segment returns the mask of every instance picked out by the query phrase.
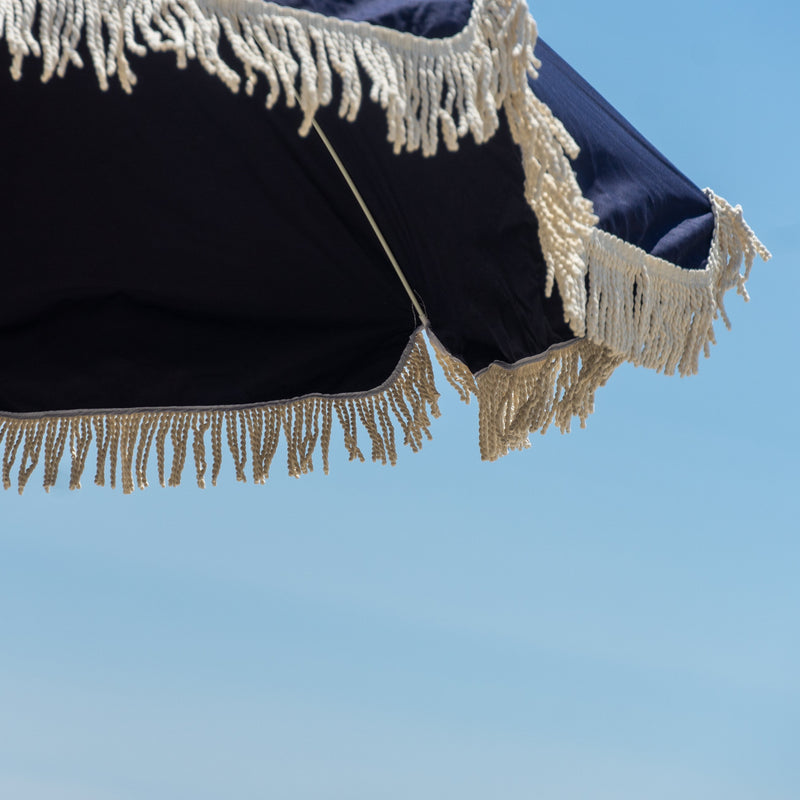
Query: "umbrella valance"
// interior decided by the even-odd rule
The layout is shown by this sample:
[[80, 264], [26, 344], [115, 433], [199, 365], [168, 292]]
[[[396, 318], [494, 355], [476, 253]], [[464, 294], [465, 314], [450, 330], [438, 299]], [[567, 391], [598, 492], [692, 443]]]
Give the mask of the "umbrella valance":
[[145, 487], [152, 450], [161, 483], [179, 483], [190, 446], [198, 483], [217, 479], [227, 449], [237, 478], [264, 481], [282, 437], [292, 475], [308, 471], [317, 452], [327, 472], [331, 433], [338, 424], [350, 459], [365, 458], [357, 434], [365, 429], [373, 460], [395, 462], [397, 439], [418, 450], [438, 409], [426, 333], [450, 383], [479, 402], [481, 455], [490, 460], [527, 445], [529, 432], [587, 419], [597, 390], [624, 359], [668, 373], [691, 374], [710, 345], [728, 288], [741, 293], [755, 256], [769, 257], [735, 208], [686, 179], [541, 40], [525, 3], [517, 0], [379, 0], [266, 3], [255, 0], [54, 0], [47, 2], [0, 0], [0, 28], [11, 56], [11, 73], [0, 85], [5, 118], [0, 159], [12, 200], [2, 224], [4, 291], [0, 300], [0, 422], [4, 485], [22, 489], [41, 460], [47, 489], [55, 483], [60, 461], [70, 459], [70, 487], [77, 487], [94, 443], [97, 482]]

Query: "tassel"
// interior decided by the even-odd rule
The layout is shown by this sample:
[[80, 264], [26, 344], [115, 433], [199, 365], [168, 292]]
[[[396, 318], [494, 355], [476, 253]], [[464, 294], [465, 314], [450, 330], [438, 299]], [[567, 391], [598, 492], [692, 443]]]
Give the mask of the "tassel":
[[[613, 351], [638, 366], [644, 366], [670, 375], [677, 372], [682, 376], [698, 373], [700, 352], [709, 355], [709, 345], [715, 343], [713, 321], [721, 317], [726, 326], [731, 327], [723, 302], [724, 294], [733, 287], [744, 299], [748, 299], [745, 285], [756, 255], [767, 261], [771, 255], [743, 220], [740, 207], [732, 208], [727, 202], [706, 189], [715, 217], [715, 228], [707, 267], [702, 270], [686, 270], [654, 256], [612, 235], [597, 229], [593, 230], [590, 242], [589, 293], [587, 313], [587, 334], [590, 340]], [[739, 271], [744, 260], [745, 270]]]
[[72, 490], [81, 488], [80, 478], [83, 472], [90, 445], [92, 440], [92, 428], [91, 421], [84, 417], [70, 419], [70, 450], [72, 463], [69, 488]]
[[465, 365], [449, 353], [435, 337], [431, 337], [437, 358], [450, 382], [463, 399], [469, 400], [468, 390], [477, 397], [479, 409], [479, 441], [482, 460], [494, 461], [512, 451], [530, 447], [529, 434], [538, 431], [543, 435], [554, 422], [563, 433], [569, 432], [572, 418], [577, 416], [585, 428], [585, 421], [594, 409], [594, 396], [597, 389], [605, 384], [610, 376], [623, 359], [607, 349], [585, 340], [578, 340], [550, 350], [540, 356], [510, 365], [494, 363], [473, 377]]

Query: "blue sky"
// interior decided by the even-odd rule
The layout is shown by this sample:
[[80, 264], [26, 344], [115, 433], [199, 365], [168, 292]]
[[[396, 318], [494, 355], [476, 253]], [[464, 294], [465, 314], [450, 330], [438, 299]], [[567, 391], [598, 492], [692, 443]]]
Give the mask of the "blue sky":
[[290, 479], [276, 471], [263, 488], [224, 481], [215, 491], [150, 489], [130, 497], [93, 487], [0, 496], [0, 796], [22, 800], [203, 800], [223, 797], [358, 800], [529, 798], [548, 800], [792, 800], [800, 795], [797, 731], [800, 726], [800, 656], [797, 511], [798, 459], [796, 310], [800, 256], [800, 171], [796, 155], [799, 12], [795, 4], [674, 0], [668, 7], [638, 2], [566, 3], [547, 0], [532, 6], [543, 37], [696, 182], [737, 203], [775, 258], [754, 268], [748, 306], [732, 296], [727, 305], [733, 323], [697, 376], [681, 380], [623, 366], [600, 393], [587, 429], [535, 438], [533, 448], [490, 465], [478, 461], [476, 408], [462, 406], [441, 380], [443, 414], [422, 454], [403, 452], [396, 469], [334, 461], [332, 475]]

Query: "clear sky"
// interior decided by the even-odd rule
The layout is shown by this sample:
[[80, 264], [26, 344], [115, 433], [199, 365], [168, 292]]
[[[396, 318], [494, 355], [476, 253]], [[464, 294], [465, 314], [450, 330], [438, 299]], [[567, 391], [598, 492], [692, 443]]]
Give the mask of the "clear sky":
[[710, 0], [573, 2], [541, 0], [532, 7], [543, 37], [696, 182], [745, 207], [746, 218], [775, 256], [753, 270], [749, 306], [732, 296], [727, 305], [733, 321], [697, 377], [680, 380], [624, 366], [600, 392], [587, 430], [535, 438], [533, 448], [490, 465], [478, 460], [476, 408], [462, 406], [439, 376], [444, 412], [422, 454], [403, 453], [395, 469], [333, 461], [333, 473], [292, 480], [275, 469], [266, 487], [236, 485], [227, 473], [216, 490], [150, 488], [131, 497], [92, 487], [0, 495], [0, 797], [12, 800], [312, 800], [489, 800], [796, 800], [800, 795], [800, 543], [798, 532], [797, 310], [800, 287], [800, 171], [797, 154], [800, 13], [795, 2]]

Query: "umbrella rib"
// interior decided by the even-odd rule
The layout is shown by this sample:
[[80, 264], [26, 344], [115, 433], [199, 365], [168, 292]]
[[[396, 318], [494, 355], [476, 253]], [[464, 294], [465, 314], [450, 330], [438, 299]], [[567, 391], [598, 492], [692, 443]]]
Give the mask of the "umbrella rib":
[[359, 205], [366, 218], [411, 301], [414, 308], [424, 328], [429, 328], [429, 321], [385, 238], [362, 196], [338, 154], [316, 120], [312, 120], [312, 126], [326, 148]]

